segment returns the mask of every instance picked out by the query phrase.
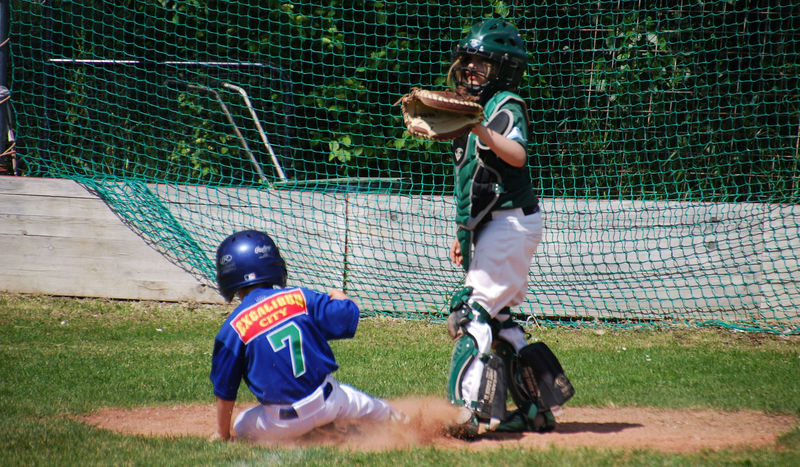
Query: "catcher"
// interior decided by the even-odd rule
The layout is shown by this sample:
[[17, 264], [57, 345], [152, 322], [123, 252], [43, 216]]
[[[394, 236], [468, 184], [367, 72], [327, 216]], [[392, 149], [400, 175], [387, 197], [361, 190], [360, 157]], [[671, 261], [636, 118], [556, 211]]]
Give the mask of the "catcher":
[[[525, 299], [531, 260], [542, 238], [543, 223], [538, 200], [533, 188], [528, 165], [529, 124], [526, 103], [515, 91], [526, 69], [527, 55], [520, 33], [511, 23], [497, 18], [476, 23], [454, 49], [447, 79], [455, 95], [470, 94], [482, 108], [481, 122], [468, 124], [465, 131], [451, 142], [455, 166], [456, 234], [450, 249], [450, 259], [466, 271], [464, 287], [451, 298], [447, 328], [455, 342], [451, 361], [447, 390], [450, 401], [461, 408], [461, 416], [451, 428], [451, 434], [468, 439], [487, 431], [551, 431], [555, 426], [554, 410], [575, 393], [556, 358], [543, 343], [528, 344], [524, 330], [512, 318], [510, 307], [520, 304]], [[518, 409], [508, 413], [505, 403], [509, 391]]]

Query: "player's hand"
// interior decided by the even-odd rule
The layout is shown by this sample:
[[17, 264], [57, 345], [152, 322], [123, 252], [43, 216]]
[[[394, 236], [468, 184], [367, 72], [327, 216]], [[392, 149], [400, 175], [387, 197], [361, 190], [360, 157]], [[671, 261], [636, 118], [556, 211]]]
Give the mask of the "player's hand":
[[328, 296], [332, 299], [345, 300], [350, 299], [342, 290], [338, 289], [332, 289], [328, 291]]
[[451, 243], [450, 252], [450, 258], [453, 263], [458, 266], [461, 266], [463, 262], [463, 258], [460, 246], [460, 242], [456, 236]]
[[230, 437], [226, 438], [223, 438], [219, 433], [215, 433], [209, 437], [208, 440], [210, 442], [230, 442], [231, 438]]

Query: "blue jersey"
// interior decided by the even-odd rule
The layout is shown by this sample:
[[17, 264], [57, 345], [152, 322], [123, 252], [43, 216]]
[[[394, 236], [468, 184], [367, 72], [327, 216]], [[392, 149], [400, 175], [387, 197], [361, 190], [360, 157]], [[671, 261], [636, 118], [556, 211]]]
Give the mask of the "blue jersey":
[[258, 287], [243, 298], [242, 302], [226, 320], [215, 339], [210, 378], [214, 387], [214, 394], [223, 400], [235, 400], [242, 378], [261, 404], [290, 404], [308, 395], [321, 385], [325, 377], [339, 368], [327, 340], [354, 337], [358, 322], [360, 310], [352, 300], [333, 300], [328, 295], [305, 288], [270, 289]]

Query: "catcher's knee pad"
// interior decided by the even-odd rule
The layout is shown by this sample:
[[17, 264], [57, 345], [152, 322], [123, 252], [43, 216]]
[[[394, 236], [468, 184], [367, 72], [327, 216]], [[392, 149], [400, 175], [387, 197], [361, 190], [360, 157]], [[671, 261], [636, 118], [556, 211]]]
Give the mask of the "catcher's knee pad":
[[481, 305], [475, 302], [469, 302], [473, 288], [471, 287], [464, 287], [455, 293], [450, 301], [450, 313], [446, 324], [449, 335], [455, 340], [466, 334], [466, 326], [474, 320], [481, 323], [487, 323], [491, 321], [491, 317]]
[[468, 307], [465, 306], [455, 310], [452, 310], [447, 319], [446, 326], [448, 333], [453, 340], [457, 340], [466, 333], [466, 327], [471, 321], [471, 314]]

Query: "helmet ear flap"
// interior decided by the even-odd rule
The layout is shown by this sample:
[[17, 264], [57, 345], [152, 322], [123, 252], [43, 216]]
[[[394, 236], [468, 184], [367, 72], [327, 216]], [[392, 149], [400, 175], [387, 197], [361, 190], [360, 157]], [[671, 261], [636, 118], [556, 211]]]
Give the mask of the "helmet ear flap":
[[448, 70], [447, 74], [446, 81], [449, 87], [453, 88], [457, 88], [464, 79], [463, 66], [461, 56], [457, 55], [454, 49], [453, 54], [452, 62]]

